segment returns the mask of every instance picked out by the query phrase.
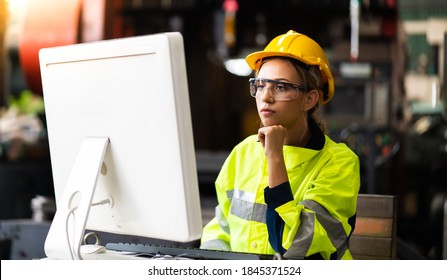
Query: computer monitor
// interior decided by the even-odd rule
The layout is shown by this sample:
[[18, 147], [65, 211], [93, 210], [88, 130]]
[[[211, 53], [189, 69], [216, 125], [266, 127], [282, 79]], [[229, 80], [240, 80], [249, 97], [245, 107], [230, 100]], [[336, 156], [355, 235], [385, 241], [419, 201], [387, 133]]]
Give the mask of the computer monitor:
[[81, 259], [81, 247], [86, 229], [106, 232], [182, 242], [194, 241], [200, 238], [202, 229], [201, 213], [185, 60], [182, 34], [176, 32], [157, 34], [47, 48], [40, 50], [39, 55], [57, 211], [51, 225], [45, 244], [45, 253], [49, 259]]

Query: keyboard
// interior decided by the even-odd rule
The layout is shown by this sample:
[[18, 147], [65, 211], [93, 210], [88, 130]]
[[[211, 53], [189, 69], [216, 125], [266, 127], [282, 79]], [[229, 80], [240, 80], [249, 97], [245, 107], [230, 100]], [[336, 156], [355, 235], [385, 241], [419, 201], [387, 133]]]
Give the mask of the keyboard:
[[128, 243], [120, 243], [107, 243], [106, 248], [107, 250], [123, 252], [124, 253], [132, 253], [136, 256], [142, 257], [161, 258], [191, 259], [223, 260], [272, 260], [274, 256], [272, 255], [256, 254], [239, 252], [235, 252], [214, 250], [195, 248], [181, 247], [165, 245], [146, 244]]

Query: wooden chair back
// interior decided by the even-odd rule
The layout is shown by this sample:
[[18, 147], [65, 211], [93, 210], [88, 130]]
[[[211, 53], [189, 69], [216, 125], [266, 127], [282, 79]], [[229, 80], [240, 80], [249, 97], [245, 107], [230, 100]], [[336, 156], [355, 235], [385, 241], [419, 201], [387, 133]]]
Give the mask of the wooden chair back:
[[397, 259], [396, 247], [397, 237], [396, 233], [397, 223], [397, 196], [389, 195], [363, 194], [359, 194], [357, 205], [356, 225], [349, 244], [351, 253], [354, 259], [374, 260], [375, 259]]

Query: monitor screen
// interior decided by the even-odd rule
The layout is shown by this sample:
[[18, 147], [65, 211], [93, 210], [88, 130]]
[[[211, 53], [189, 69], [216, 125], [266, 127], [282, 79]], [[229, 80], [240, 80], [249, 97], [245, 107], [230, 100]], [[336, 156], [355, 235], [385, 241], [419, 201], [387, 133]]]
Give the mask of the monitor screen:
[[80, 257], [80, 248], [85, 229], [183, 242], [200, 239], [202, 227], [199, 193], [183, 41], [182, 35], [177, 32], [171, 32], [41, 49], [39, 54], [57, 211], [45, 243], [45, 252], [49, 258], [63, 259]]

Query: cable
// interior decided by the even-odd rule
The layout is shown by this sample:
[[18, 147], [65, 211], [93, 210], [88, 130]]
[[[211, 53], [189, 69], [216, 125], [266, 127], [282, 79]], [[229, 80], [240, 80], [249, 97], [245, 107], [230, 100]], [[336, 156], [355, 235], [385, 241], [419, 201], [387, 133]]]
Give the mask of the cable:
[[284, 260], [284, 258], [281, 254], [277, 252], [278, 253], [275, 253], [274, 257], [273, 255], [273, 260]]
[[111, 197], [104, 199], [100, 201], [92, 203], [91, 206], [96, 206], [101, 205], [110, 204], [111, 208], [113, 205], [113, 201]]
[[[71, 259], [74, 260], [75, 255], [80, 259], [82, 259], [82, 257], [77, 255], [79, 254], [78, 253], [74, 251], [74, 244], [71, 244], [70, 240], [69, 227], [70, 216], [73, 216], [73, 219], [75, 219], [75, 211], [77, 210], [78, 206], [76, 206], [69, 210], [69, 211], [66, 218], [66, 230], [65, 228], [66, 237]], [[113, 206], [113, 202], [112, 198], [108, 198], [102, 200], [98, 202], [92, 203], [91, 206], [95, 206], [108, 204], [112, 207]], [[74, 226], [75, 228], [75, 223], [73, 221], [73, 228]], [[77, 230], [74, 228], [73, 231]], [[73, 195], [72, 199], [75, 196]], [[96, 240], [99, 241], [99, 239]]]
[[68, 245], [68, 247], [70, 254], [72, 260], [74, 260], [74, 254], [71, 242], [70, 243], [69, 226], [69, 220], [71, 215], [73, 215], [73, 220], [74, 218], [74, 211], [78, 208], [76, 207], [72, 209], [68, 212], [66, 219], [66, 228], [65, 233], [66, 231], [66, 237]]

